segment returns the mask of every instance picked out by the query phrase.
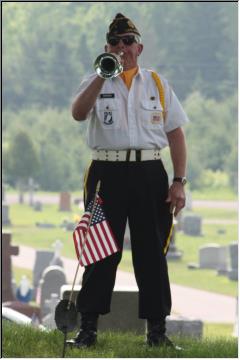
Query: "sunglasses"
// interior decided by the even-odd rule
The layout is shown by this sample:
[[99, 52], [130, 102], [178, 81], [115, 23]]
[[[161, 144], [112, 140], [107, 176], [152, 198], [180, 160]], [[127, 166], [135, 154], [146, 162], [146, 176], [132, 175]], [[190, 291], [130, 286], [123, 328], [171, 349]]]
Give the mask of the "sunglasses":
[[119, 44], [120, 40], [122, 40], [123, 44], [128, 46], [132, 45], [134, 42], [139, 43], [139, 41], [136, 36], [132, 35], [128, 35], [124, 36], [120, 36], [122, 37], [117, 36], [113, 36], [108, 38], [108, 42], [111, 46], [115, 46]]

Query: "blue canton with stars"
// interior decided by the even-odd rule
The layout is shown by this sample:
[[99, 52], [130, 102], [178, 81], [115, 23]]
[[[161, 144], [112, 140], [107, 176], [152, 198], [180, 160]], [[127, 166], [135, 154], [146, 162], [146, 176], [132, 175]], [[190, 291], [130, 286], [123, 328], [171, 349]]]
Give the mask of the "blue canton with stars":
[[[107, 219], [106, 218], [103, 211], [98, 197], [97, 202], [97, 204], [95, 206], [94, 213], [92, 217], [91, 224], [92, 225], [94, 225], [103, 221]], [[94, 201], [92, 200], [87, 207], [86, 211], [90, 212], [92, 211], [93, 203]]]

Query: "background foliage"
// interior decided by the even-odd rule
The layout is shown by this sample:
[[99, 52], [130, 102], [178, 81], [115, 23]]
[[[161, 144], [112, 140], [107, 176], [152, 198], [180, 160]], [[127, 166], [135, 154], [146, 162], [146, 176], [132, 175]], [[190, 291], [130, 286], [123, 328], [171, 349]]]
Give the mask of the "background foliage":
[[[188, 175], [192, 189], [200, 188], [208, 175], [207, 183], [215, 184], [212, 178], [224, 178], [221, 173], [227, 173], [227, 183], [236, 188], [237, 160], [237, 3], [173, 3], [135, 2], [124, 3], [82, 2], [3, 2], [3, 156], [3, 170], [4, 180], [15, 186], [17, 175], [14, 171], [11, 149], [16, 135], [20, 132], [24, 132], [30, 136], [38, 159], [38, 172], [34, 168], [35, 178], [43, 190], [71, 190], [80, 188], [84, 171], [89, 159], [89, 151], [85, 142], [86, 124], [80, 124], [71, 120], [70, 103], [84, 75], [91, 72], [94, 59], [103, 49], [107, 27], [116, 13], [120, 11], [132, 18], [143, 35], [144, 51], [140, 60], [140, 65], [157, 70], [168, 78], [178, 96], [183, 103], [191, 122], [186, 128], [189, 150], [189, 164]], [[169, 156], [166, 155], [166, 166], [170, 168]]]

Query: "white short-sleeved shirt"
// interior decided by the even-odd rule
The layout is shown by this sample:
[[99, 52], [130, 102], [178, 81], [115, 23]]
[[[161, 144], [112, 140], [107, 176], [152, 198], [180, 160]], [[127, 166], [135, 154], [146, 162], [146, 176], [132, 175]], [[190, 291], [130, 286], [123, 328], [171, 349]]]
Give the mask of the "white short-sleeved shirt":
[[[129, 91], [124, 82], [120, 76], [105, 81], [93, 108], [92, 108], [87, 117], [89, 121], [88, 125], [87, 140], [88, 144], [91, 149], [101, 150], [146, 149], [162, 149], [168, 145], [167, 133], [181, 126], [188, 121], [188, 118], [175, 94], [169, 85], [166, 79], [159, 75], [164, 87], [166, 116], [164, 122], [162, 114], [163, 110], [160, 102], [158, 89], [154, 80], [149, 70], [139, 68], [138, 72], [134, 77]], [[91, 74], [81, 82], [78, 94], [82, 92], [93, 80], [97, 75]]]

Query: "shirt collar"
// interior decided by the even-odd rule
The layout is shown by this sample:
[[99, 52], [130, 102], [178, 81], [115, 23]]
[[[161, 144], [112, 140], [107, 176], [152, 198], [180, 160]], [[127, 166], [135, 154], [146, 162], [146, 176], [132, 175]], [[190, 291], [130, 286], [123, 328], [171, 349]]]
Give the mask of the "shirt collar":
[[138, 75], [142, 81], [143, 79], [143, 75], [141, 67], [138, 65], [138, 71], [135, 76], [137, 77]]

